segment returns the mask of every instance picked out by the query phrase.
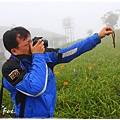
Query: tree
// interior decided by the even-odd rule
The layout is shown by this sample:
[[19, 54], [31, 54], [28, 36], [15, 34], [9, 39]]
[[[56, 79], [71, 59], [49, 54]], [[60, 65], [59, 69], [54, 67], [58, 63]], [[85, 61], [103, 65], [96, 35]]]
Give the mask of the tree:
[[[116, 10], [116, 12], [110, 11], [105, 14], [104, 15], [101, 19], [103, 22], [103, 24], [107, 24], [105, 25], [112, 27], [114, 29], [117, 25], [118, 19], [119, 21], [120, 13], [119, 14], [120, 10]], [[117, 12], [118, 12], [118, 13], [117, 14]]]
[[93, 33], [93, 29], [89, 29], [87, 32], [88, 36], [91, 36]]

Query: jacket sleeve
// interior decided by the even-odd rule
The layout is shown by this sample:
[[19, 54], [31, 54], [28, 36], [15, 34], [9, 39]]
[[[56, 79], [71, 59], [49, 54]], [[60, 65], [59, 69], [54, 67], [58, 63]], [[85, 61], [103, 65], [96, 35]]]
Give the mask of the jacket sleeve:
[[[48, 71], [48, 70], [45, 60], [44, 54], [37, 53], [32, 55], [33, 59], [31, 69], [30, 67], [28, 71], [22, 69], [20, 63], [9, 64], [9, 66], [7, 65], [9, 67], [3, 67], [3, 74], [4, 76], [7, 80], [9, 82], [19, 91], [29, 96], [36, 97], [43, 93], [45, 91], [47, 83]], [[14, 72], [16, 70], [18, 72], [16, 76]], [[15, 77], [10, 77], [10, 76], [14, 76]]]
[[72, 45], [65, 48], [60, 49], [57, 53], [52, 56], [51, 55], [51, 59], [53, 60], [54, 65], [61, 63], [65, 63], [69, 62], [75, 58], [88, 51], [89, 51], [94, 48], [97, 44], [101, 43], [101, 40], [99, 38], [97, 33], [95, 33], [95, 34], [89, 37], [84, 40], [82, 40], [73, 44]]

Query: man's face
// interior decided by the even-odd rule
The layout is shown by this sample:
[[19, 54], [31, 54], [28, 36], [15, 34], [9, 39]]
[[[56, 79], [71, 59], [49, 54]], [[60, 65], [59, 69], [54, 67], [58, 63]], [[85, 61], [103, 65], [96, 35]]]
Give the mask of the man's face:
[[11, 52], [15, 55], [23, 55], [21, 54], [31, 55], [30, 45], [31, 41], [31, 37], [29, 34], [26, 39], [20, 37], [20, 34], [17, 35], [18, 47], [13, 49], [15, 50], [15, 52]]

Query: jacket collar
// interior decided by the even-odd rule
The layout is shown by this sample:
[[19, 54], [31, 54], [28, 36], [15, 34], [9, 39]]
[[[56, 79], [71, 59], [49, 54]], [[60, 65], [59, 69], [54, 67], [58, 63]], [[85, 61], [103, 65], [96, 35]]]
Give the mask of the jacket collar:
[[12, 58], [16, 60], [24, 61], [26, 59], [30, 61], [32, 61], [32, 56], [24, 54], [20, 55], [13, 56], [15, 55], [11, 54], [10, 58]]

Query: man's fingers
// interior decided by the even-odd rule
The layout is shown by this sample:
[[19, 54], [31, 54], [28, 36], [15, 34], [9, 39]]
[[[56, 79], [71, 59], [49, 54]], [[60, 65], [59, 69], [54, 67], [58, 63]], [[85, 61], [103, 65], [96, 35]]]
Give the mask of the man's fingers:
[[34, 46], [39, 46], [40, 44], [43, 45], [44, 43], [40, 38]]

